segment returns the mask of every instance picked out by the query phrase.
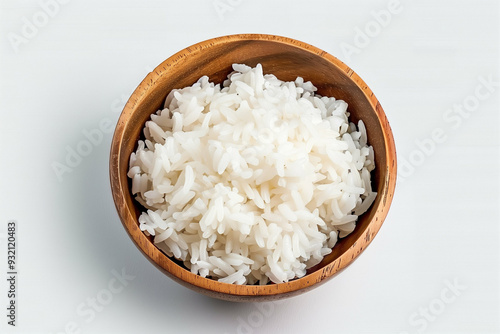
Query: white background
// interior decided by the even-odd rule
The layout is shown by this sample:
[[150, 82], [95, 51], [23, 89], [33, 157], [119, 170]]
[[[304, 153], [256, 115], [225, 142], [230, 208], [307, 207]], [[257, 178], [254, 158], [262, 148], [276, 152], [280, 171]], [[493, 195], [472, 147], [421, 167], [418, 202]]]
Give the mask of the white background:
[[[499, 333], [499, 88], [499, 1], [432, 1], [402, 0], [389, 17], [377, 14], [384, 26], [376, 22], [377, 13], [391, 9], [389, 0], [325, 1], [202, 0], [192, 1], [75, 0], [49, 8], [53, 15], [47, 17], [40, 4], [52, 1], [4, 0], [0, 2], [0, 125], [0, 333], [268, 333]], [[210, 299], [176, 284], [150, 264], [128, 238], [116, 214], [109, 187], [108, 158], [112, 133], [108, 131], [71, 171], [58, 176], [53, 165], [64, 164], [69, 149], [77, 149], [86, 139], [84, 133], [98, 128], [101, 122], [111, 121], [114, 126], [125, 100], [150, 70], [177, 51], [205, 39], [236, 33], [265, 33], [291, 37], [319, 47], [343, 60], [368, 83], [384, 108], [393, 129], [401, 172], [392, 206], [383, 227], [368, 249], [344, 272], [317, 289], [279, 304], [236, 304]], [[18, 221], [18, 270], [17, 327], [7, 326], [6, 228], [9, 218]], [[114, 273], [123, 271], [130, 277], [125, 287], [113, 280]], [[430, 143], [434, 131], [441, 132], [440, 143]], [[92, 300], [100, 297], [105, 302], [92, 311]], [[463, 115], [453, 112], [454, 105], [462, 106]], [[36, 30], [27, 28], [28, 22], [37, 23]], [[488, 87], [480, 80], [493, 82]], [[109, 282], [116, 292], [110, 293]]]

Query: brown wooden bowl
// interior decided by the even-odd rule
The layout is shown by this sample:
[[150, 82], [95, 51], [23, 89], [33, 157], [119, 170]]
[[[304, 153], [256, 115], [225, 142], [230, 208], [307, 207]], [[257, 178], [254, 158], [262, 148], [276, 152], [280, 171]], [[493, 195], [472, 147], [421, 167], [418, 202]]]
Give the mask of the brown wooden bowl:
[[[396, 156], [394, 140], [388, 121], [380, 104], [370, 89], [356, 73], [343, 63], [326, 52], [305, 43], [288, 38], [271, 35], [251, 34], [242, 34], [216, 38], [193, 45], [168, 58], [144, 79], [129, 99], [118, 121], [111, 145], [110, 164], [110, 174], [112, 193], [119, 216], [130, 237], [147, 258], [165, 274], [184, 286], [213, 297], [235, 301], [256, 301], [273, 300], [298, 295], [320, 285], [349, 265], [371, 242], [379, 230], [388, 212], [393, 196], [396, 180]], [[252, 66], [261, 63], [265, 73], [270, 73], [285, 81], [293, 81], [298, 76], [311, 81], [318, 89], [319, 94], [345, 100], [349, 104], [350, 120], [356, 122], [361, 118], [366, 125], [369, 143], [374, 147], [376, 168], [372, 175], [373, 187], [379, 194], [370, 210], [360, 217], [354, 232], [339, 241], [330, 254], [325, 257], [321, 263], [309, 270], [306, 276], [289, 282], [262, 286], [227, 284], [193, 274], [160, 251], [139, 228], [138, 217], [143, 209], [132, 197], [127, 175], [130, 154], [134, 151], [143, 128], [150, 115], [161, 108], [167, 95], [172, 89], [190, 86], [203, 75], [208, 75], [212, 82], [221, 83], [231, 71], [232, 63], [242, 63]]]

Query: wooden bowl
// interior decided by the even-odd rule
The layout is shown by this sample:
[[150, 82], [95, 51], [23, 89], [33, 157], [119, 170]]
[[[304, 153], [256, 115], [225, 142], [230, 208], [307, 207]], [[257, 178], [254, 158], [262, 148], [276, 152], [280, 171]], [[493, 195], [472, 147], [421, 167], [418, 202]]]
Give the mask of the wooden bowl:
[[[213, 297], [235, 301], [261, 301], [278, 299], [298, 295], [322, 284], [353, 262], [373, 239], [379, 230], [388, 212], [394, 193], [396, 178], [396, 156], [394, 140], [388, 121], [380, 104], [370, 89], [353, 70], [328, 53], [305, 43], [288, 38], [270, 35], [252, 34], [243, 34], [216, 38], [193, 45], [168, 58], [144, 79], [129, 99], [118, 121], [111, 145], [110, 164], [110, 174], [112, 193], [119, 216], [130, 237], [147, 258], [159, 269], [174, 280], [187, 287]], [[319, 94], [346, 100], [351, 121], [363, 120], [367, 128], [369, 144], [374, 147], [376, 168], [372, 175], [373, 187], [379, 194], [369, 211], [360, 217], [354, 232], [339, 241], [331, 254], [327, 255], [320, 264], [309, 270], [306, 276], [286, 283], [272, 284], [261, 286], [227, 284], [193, 274], [160, 251], [138, 227], [138, 217], [143, 209], [132, 197], [127, 175], [130, 154], [134, 151], [143, 128], [150, 115], [161, 108], [167, 95], [172, 89], [190, 86], [203, 75], [208, 75], [212, 82], [221, 83], [231, 71], [232, 63], [242, 63], [252, 66], [261, 63], [265, 73], [270, 73], [285, 81], [293, 81], [298, 76], [311, 81], [318, 89]]]

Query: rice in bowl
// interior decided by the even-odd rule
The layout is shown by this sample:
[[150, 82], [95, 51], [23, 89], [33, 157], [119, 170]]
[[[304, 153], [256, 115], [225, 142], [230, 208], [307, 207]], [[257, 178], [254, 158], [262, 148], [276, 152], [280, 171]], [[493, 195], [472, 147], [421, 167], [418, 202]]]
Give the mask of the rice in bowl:
[[317, 264], [331, 251], [338, 239], [344, 237], [354, 230], [357, 218], [369, 208], [377, 194], [371, 190], [371, 172], [375, 168], [373, 148], [368, 145], [366, 131], [362, 120], [356, 125], [349, 122], [346, 102], [315, 94], [316, 87], [299, 77], [293, 82], [284, 82], [270, 74], [264, 75], [260, 64], [254, 68], [234, 63], [233, 71], [221, 85], [211, 83], [207, 76], [202, 77], [192, 86], [174, 90], [167, 96], [164, 108], [151, 116], [144, 129], [144, 137], [130, 158], [128, 177], [132, 180], [132, 193], [146, 210], [139, 217], [140, 230], [153, 237], [154, 244], [168, 255], [182, 261], [191, 272], [227, 283], [242, 284], [261, 284], [285, 282], [305, 275], [307, 269]]

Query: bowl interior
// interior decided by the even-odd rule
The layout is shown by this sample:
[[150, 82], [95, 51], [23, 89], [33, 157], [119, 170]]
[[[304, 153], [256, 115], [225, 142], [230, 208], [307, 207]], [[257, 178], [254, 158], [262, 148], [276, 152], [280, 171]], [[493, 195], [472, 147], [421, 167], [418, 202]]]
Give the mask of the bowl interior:
[[[391, 196], [395, 181], [395, 172], [386, 166], [392, 165], [395, 169], [392, 136], [381, 107], [365, 83], [350, 69], [335, 58], [309, 45], [287, 39], [261, 38], [256, 37], [246, 38], [240, 36], [227, 39], [222, 38], [197, 44], [178, 53], [165, 61], [149, 74], [136, 90], [128, 102], [118, 122], [112, 146], [111, 167], [112, 186], [118, 211], [124, 224], [135, 243], [157, 266], [170, 273], [177, 264], [161, 257], [167, 257], [149, 249], [153, 242], [139, 231], [142, 236], [137, 235], [137, 219], [143, 208], [131, 197], [129, 181], [126, 176], [130, 155], [135, 149], [145, 123], [153, 113], [162, 108], [166, 96], [172, 89], [190, 86], [203, 75], [207, 75], [212, 82], [221, 83], [232, 70], [231, 65], [235, 63], [243, 63], [252, 66], [262, 64], [264, 72], [276, 75], [280, 80], [293, 81], [299, 75], [306, 81], [311, 81], [318, 89], [319, 94], [345, 100], [348, 104], [349, 119], [356, 123], [359, 119], [363, 120], [367, 128], [369, 144], [374, 147], [376, 168], [372, 176], [372, 187], [379, 195], [369, 211], [360, 217], [354, 232], [339, 241], [331, 253], [320, 264], [310, 269], [309, 273], [319, 271], [338, 259], [362, 238], [368, 244], [380, 227], [387, 211], [387, 193]], [[181, 269], [186, 272], [176, 276], [182, 280], [191, 274], [188, 270]], [[329, 276], [343, 267], [339, 262], [338, 269], [329, 268]], [[237, 294], [239, 290], [233, 290], [232, 294]]]

